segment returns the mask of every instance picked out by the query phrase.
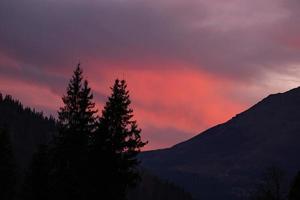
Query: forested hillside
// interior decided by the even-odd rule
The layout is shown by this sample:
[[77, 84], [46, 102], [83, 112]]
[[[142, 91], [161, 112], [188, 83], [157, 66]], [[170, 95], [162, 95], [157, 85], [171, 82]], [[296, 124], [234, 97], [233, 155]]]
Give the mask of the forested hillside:
[[18, 167], [23, 168], [27, 167], [29, 163], [34, 152], [39, 144], [44, 144], [48, 142], [56, 130], [55, 126], [56, 123], [54, 118], [50, 117], [45, 117], [42, 113], [28, 107], [24, 107], [19, 101], [14, 99], [9, 95], [3, 96], [0, 92], [0, 127], [6, 130], [9, 134], [13, 145], [13, 149], [16, 159]]

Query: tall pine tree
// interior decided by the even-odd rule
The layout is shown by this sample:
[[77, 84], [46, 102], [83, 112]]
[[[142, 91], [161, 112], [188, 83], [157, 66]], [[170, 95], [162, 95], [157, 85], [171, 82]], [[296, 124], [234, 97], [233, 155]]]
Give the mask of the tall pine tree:
[[89, 139], [96, 126], [96, 117], [94, 116], [96, 112], [95, 105], [93, 101], [93, 96], [86, 80], [83, 80], [83, 73], [79, 63], [69, 83], [67, 90], [67, 94], [62, 98], [64, 105], [58, 112], [59, 118], [59, 134], [56, 139], [54, 151], [54, 191], [58, 196], [55, 198], [64, 199], [86, 199], [87, 193], [87, 183], [88, 159], [88, 149]]
[[105, 183], [99, 186], [101, 187], [108, 199], [115, 200], [119, 200], [126, 199], [128, 189], [136, 184], [139, 179], [139, 173], [137, 167], [139, 163], [137, 156], [141, 149], [146, 143], [142, 141], [140, 135], [141, 131], [138, 127], [136, 121], [132, 119], [133, 117], [133, 111], [130, 107], [131, 101], [125, 80], [118, 80], [117, 78], [112, 89], [112, 93], [105, 106], [99, 121], [99, 125], [95, 139], [95, 149], [97, 149], [101, 157], [97, 166], [103, 171], [101, 177], [98, 178]]
[[15, 186], [16, 176], [15, 163], [11, 142], [10, 137], [8, 133], [5, 129], [0, 129], [0, 199], [3, 200], [11, 200], [14, 198]]

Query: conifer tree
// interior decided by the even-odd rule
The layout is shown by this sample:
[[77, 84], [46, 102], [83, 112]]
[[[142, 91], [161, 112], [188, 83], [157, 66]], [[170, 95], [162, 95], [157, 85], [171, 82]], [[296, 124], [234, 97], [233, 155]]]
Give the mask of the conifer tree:
[[109, 200], [119, 200], [126, 199], [126, 195], [128, 188], [135, 185], [139, 179], [139, 174], [137, 168], [139, 163], [137, 156], [141, 149], [146, 143], [142, 141], [140, 135], [141, 131], [138, 127], [136, 121], [132, 119], [133, 117], [133, 111], [130, 107], [131, 101], [125, 80], [118, 80], [117, 78], [112, 89], [112, 93], [105, 106], [99, 121], [99, 126], [96, 133], [95, 144], [100, 153], [102, 159], [101, 166], [104, 173], [101, 177], [106, 183], [100, 187], [103, 187]]
[[5, 129], [0, 129], [0, 199], [3, 200], [10, 200], [14, 198], [16, 175], [15, 164], [13, 152], [9, 134], [8, 133]]
[[59, 134], [56, 139], [54, 152], [55, 156], [54, 155], [55, 180], [53, 184], [60, 199], [85, 199], [86, 193], [86, 175], [88, 168], [88, 145], [90, 136], [95, 128], [96, 118], [94, 115], [97, 111], [95, 109], [95, 104], [93, 101], [93, 96], [86, 80], [83, 80], [83, 73], [79, 63], [69, 83], [67, 90], [67, 94], [62, 98], [64, 105], [58, 112], [59, 118]]
[[79, 63], [70, 82], [67, 89], [67, 94], [62, 98], [64, 106], [60, 108], [59, 115], [59, 122], [61, 126], [61, 130], [64, 136], [70, 134], [70, 137], [74, 138], [75, 142], [83, 143], [87, 143], [87, 135], [94, 130], [95, 126], [96, 117], [93, 115], [98, 111], [95, 108], [95, 104], [93, 101], [93, 95], [89, 86], [87, 80], [83, 80], [83, 73]]

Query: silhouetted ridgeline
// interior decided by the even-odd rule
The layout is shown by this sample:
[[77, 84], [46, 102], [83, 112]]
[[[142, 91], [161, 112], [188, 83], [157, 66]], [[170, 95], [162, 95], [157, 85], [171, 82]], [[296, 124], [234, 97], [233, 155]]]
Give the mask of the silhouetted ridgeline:
[[0, 92], [0, 128], [6, 129], [9, 133], [13, 144], [13, 148], [14, 152], [17, 162], [18, 167], [22, 169], [28, 166], [34, 152], [39, 144], [44, 144], [48, 142], [56, 130], [56, 123], [54, 118], [50, 117], [45, 117], [42, 112], [37, 112], [33, 109], [28, 108], [23, 106], [19, 101], [14, 99], [9, 95], [3, 96]]
[[204, 199], [215, 200], [224, 199], [229, 200], [244, 199], [248, 197], [249, 191], [259, 180], [262, 171], [271, 166], [276, 166], [284, 171], [286, 182], [290, 183], [293, 178], [300, 169], [300, 161], [299, 157], [300, 147], [300, 87], [287, 92], [271, 95], [252, 107], [246, 111], [236, 116], [227, 122], [209, 129], [187, 141], [176, 145], [168, 149], [146, 152], [141, 155], [143, 167], [159, 176], [173, 181], [186, 189], [197, 199]]

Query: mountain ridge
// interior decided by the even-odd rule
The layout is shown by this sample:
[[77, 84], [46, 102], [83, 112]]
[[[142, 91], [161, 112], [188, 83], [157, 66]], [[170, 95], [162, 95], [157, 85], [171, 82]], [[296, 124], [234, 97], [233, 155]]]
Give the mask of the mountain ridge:
[[[187, 140], [174, 145], [171, 147], [170, 148], [176, 148], [176, 146], [178, 146], [190, 141], [191, 140], [193, 140], [195, 138], [199, 137], [199, 136], [204, 134], [211, 129], [212, 129], [227, 123], [228, 122], [242, 115], [251, 109], [257, 107], [255, 106], [260, 106], [260, 104], [266, 102], [264, 101], [268, 101], [271, 97], [272, 98], [277, 95], [288, 94], [286, 93], [294, 92], [298, 91], [300, 94], [300, 87], [296, 87], [298, 88], [294, 88], [286, 92], [282, 92], [273, 94], [271, 94], [261, 100], [244, 111], [243, 111], [240, 113], [235, 115], [235, 116], [223, 123], [218, 124], [207, 129], [193, 137]], [[169, 148], [165, 148], [168, 149], [170, 149]], [[164, 149], [159, 149], [162, 150]], [[155, 149], [154, 151], [156, 151]]]
[[[270, 166], [277, 166], [286, 170], [288, 178], [293, 175], [296, 171], [300, 169], [300, 162], [297, 158], [297, 154], [300, 150], [300, 88], [298, 87], [289, 91], [270, 95], [248, 109], [232, 118], [226, 122], [213, 127], [203, 132], [188, 140], [163, 150], [147, 152], [143, 153], [142, 158], [143, 166], [152, 172], [164, 178], [179, 184], [193, 194], [196, 198], [201, 199], [205, 198], [212, 199], [218, 199], [222, 197], [228, 199], [240, 199], [245, 197], [248, 192], [246, 188], [254, 184], [255, 181], [250, 179], [258, 179], [261, 171]], [[219, 194], [208, 194], [214, 186]], [[188, 179], [198, 179], [193, 182], [189, 183]], [[202, 182], [208, 181], [208, 185], [202, 185]], [[200, 188], [201, 186], [205, 188], [201, 192]]]

